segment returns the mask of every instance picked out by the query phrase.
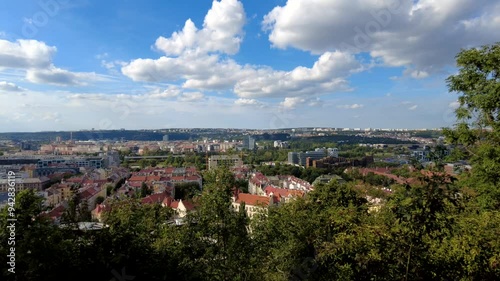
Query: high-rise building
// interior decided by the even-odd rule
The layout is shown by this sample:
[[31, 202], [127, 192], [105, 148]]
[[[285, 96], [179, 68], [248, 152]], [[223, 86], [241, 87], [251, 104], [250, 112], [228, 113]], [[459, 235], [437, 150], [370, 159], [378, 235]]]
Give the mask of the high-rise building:
[[243, 138], [243, 149], [247, 149], [252, 150], [255, 148], [255, 139], [248, 135]]
[[168, 135], [164, 135], [163, 137], [163, 141], [168, 142], [169, 140], [169, 136]]
[[299, 162], [299, 158], [298, 154], [300, 153], [294, 152], [289, 152], [288, 155], [288, 163], [291, 164], [298, 164]]

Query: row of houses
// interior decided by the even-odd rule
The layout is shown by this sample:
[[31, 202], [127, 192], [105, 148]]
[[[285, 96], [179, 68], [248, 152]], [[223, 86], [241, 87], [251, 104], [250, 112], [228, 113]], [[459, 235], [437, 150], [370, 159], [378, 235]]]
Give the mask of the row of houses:
[[93, 210], [98, 204], [97, 200], [100, 196], [104, 199], [108, 196], [107, 191], [107, 187], [116, 185], [116, 183], [123, 179], [127, 178], [130, 174], [128, 169], [117, 167], [105, 170], [88, 170], [84, 175], [63, 180], [59, 183], [55, 184], [44, 190], [37, 193], [44, 198], [44, 205], [48, 207], [52, 207], [52, 210], [45, 212], [44, 214], [52, 219], [55, 223], [59, 223], [62, 215], [67, 208], [69, 200], [71, 200], [73, 196], [77, 196], [80, 202], [86, 202], [89, 211]]
[[118, 194], [126, 195], [130, 196], [145, 184], [155, 193], [160, 193], [167, 192], [173, 196], [175, 191], [175, 185], [185, 183], [194, 183], [198, 185], [201, 191], [202, 187], [202, 178], [198, 170], [194, 167], [177, 168], [171, 167], [165, 168], [153, 168], [143, 169], [137, 172], [132, 173], [130, 177], [126, 180], [124, 185], [117, 190]]
[[265, 188], [269, 186], [288, 190], [296, 190], [301, 192], [306, 193], [313, 190], [313, 186], [309, 182], [290, 175], [266, 176], [259, 172], [251, 174], [248, 187], [250, 194], [265, 195]]
[[[183, 218], [190, 212], [195, 210], [195, 206], [192, 202], [183, 200], [176, 200], [167, 192], [163, 192], [161, 193], [153, 194], [141, 199], [141, 204], [159, 204], [163, 207], [171, 208], [174, 212], [174, 218]], [[95, 208], [91, 211], [92, 218], [101, 222], [103, 221], [103, 214], [110, 210], [109, 204], [105, 203], [97, 204]]]

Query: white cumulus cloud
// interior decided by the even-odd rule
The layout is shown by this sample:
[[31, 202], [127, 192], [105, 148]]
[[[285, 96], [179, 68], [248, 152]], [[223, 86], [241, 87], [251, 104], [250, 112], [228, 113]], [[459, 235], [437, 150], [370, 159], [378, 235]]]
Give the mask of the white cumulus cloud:
[[425, 78], [431, 73], [442, 70], [445, 66], [453, 64], [454, 56], [461, 48], [493, 43], [500, 40], [500, 2], [488, 0], [445, 0], [441, 1], [429, 0], [307, 0], [289, 0], [282, 6], [277, 6], [264, 17], [263, 24], [265, 30], [269, 31], [269, 39], [274, 47], [283, 49], [292, 47], [318, 54], [329, 51], [346, 50], [357, 53], [367, 52], [374, 58], [379, 58], [386, 66], [403, 66], [408, 68], [405, 74], [418, 79]]
[[57, 51], [56, 47], [46, 45], [44, 42], [33, 40], [27, 40], [21, 39], [14, 42], [4, 40], [0, 40], [0, 69], [19, 69], [24, 70], [28, 81], [34, 83], [50, 84], [66, 86], [71, 85], [84, 85], [91, 81], [96, 81], [104, 79], [95, 73], [77, 72], [73, 72], [53, 66], [52, 57]]
[[13, 83], [8, 82], [4, 81], [0, 81], [0, 91], [11, 92], [21, 92], [26, 90], [22, 88]]
[[220, 52], [230, 54], [234, 54], [238, 52], [243, 36], [243, 27], [246, 17], [242, 3], [236, 0], [223, 0], [221, 1], [213, 1], [212, 6], [205, 17], [202, 30], [198, 30], [192, 20], [188, 19], [185, 23], [183, 30], [172, 34], [170, 38], [166, 38], [162, 36], [156, 40], [155, 47], [168, 55], [181, 55], [187, 50], [191, 49], [201, 53], [216, 52]]
[[198, 29], [191, 19], [187, 20], [182, 30], [173, 33], [169, 38], [159, 37], [153, 47], [166, 54], [156, 59], [146, 58], [140, 58], [133, 60], [122, 68], [122, 73], [134, 81], [159, 82], [181, 82], [183, 88], [200, 91], [207, 90], [221, 90], [232, 91], [239, 97], [245, 99], [276, 97], [294, 97], [303, 96], [309, 98], [316, 95], [328, 94], [340, 91], [351, 91], [347, 77], [353, 73], [364, 69], [360, 62], [350, 53], [338, 51], [326, 52], [319, 57], [312, 67], [299, 66], [289, 71], [276, 70], [266, 66], [242, 65], [226, 55], [236, 54], [243, 39], [243, 27], [245, 23], [245, 13], [241, 2], [234, 0], [213, 1], [212, 7], [205, 17], [203, 28]]
[[298, 97], [286, 97], [283, 102], [280, 103], [281, 106], [285, 109], [292, 109], [296, 108], [299, 104], [302, 104], [306, 102], [306, 100], [302, 98]]
[[48, 67], [51, 63], [52, 57], [55, 53], [57, 49], [52, 46], [48, 46], [43, 42], [35, 40], [19, 40], [12, 42], [5, 40], [0, 40], [0, 68], [12, 68], [19, 69]]

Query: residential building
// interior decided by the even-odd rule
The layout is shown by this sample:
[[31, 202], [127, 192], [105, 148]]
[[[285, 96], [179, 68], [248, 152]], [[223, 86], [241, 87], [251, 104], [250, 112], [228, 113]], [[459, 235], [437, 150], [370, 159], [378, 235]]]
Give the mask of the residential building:
[[145, 197], [140, 201], [144, 204], [160, 204], [164, 207], [168, 207], [174, 210], [176, 218], [184, 218], [187, 214], [195, 209], [194, 205], [188, 201], [178, 200], [174, 200], [168, 193], [164, 192], [164, 193], [155, 194]]
[[37, 192], [37, 194], [45, 199], [44, 201], [44, 205], [47, 206], [54, 206], [61, 203], [63, 200], [60, 191], [51, 187], [42, 191]]
[[229, 168], [239, 167], [243, 166], [243, 162], [241, 158], [237, 155], [215, 155], [209, 157], [209, 161], [208, 166], [209, 170], [216, 169], [216, 168], [221, 166], [225, 166]]
[[87, 184], [83, 187], [78, 190], [78, 195], [81, 201], [86, 200], [88, 204], [88, 207], [89, 211], [94, 209], [96, 204], [95, 205], [96, 198], [101, 197], [106, 198], [107, 194], [107, 192], [106, 188], [104, 188], [102, 184], [97, 183], [93, 183], [91, 184]]
[[[50, 182], [50, 179], [46, 177], [38, 177], [36, 178], [16, 178], [15, 180], [15, 184], [16, 192], [18, 192], [27, 189], [32, 189], [38, 191], [40, 191], [46, 187], [47, 187]], [[0, 179], [0, 192], [6, 192], [10, 186], [9, 185], [9, 180], [7, 179]]]
[[279, 188], [270, 185], [270, 186], [265, 187], [264, 192], [265, 196], [272, 198], [275, 203], [287, 203], [299, 197], [303, 197], [305, 196], [305, 192], [300, 190], [293, 190], [281, 188]]
[[248, 190], [250, 194], [265, 195], [264, 191], [263, 191], [266, 186], [271, 184], [269, 179], [266, 176], [259, 172], [252, 174], [248, 182], [249, 183], [248, 188], [249, 186]]
[[281, 180], [279, 184], [282, 188], [287, 189], [296, 190], [300, 190], [306, 192], [313, 190], [313, 186], [308, 182], [304, 180], [298, 178], [294, 176], [288, 175], [281, 175], [277, 177]]
[[267, 209], [270, 205], [274, 204], [274, 200], [272, 196], [262, 196], [250, 194], [242, 193], [236, 193], [232, 198], [232, 206], [235, 211], [239, 211], [242, 203], [245, 203], [245, 211], [248, 217], [251, 218], [257, 214], [266, 214]]

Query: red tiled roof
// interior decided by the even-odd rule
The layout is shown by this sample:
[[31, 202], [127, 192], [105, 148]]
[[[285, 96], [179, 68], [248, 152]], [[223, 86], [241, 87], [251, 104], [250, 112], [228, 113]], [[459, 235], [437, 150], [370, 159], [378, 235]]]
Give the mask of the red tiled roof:
[[147, 180], [147, 176], [133, 176], [131, 177], [130, 177], [128, 181], [130, 182], [132, 181], [136, 181], [145, 182]]
[[147, 179], [149, 181], [160, 181], [161, 179], [162, 178], [158, 175], [154, 175], [156, 176], [148, 176]]
[[182, 202], [187, 210], [190, 211], [195, 209], [194, 205], [191, 202], [187, 201], [182, 201]]
[[102, 190], [101, 187], [97, 186], [91, 186], [87, 188], [86, 188], [78, 193], [81, 199], [88, 199], [98, 193]]
[[153, 194], [142, 199], [140, 203], [147, 204], [162, 203], [168, 196], [168, 194], [166, 193], [156, 193], [158, 194]]
[[53, 219], [61, 217], [65, 210], [64, 206], [63, 205], [59, 205], [59, 206], [53, 209], [47, 213], [48, 216]]
[[128, 182], [128, 185], [132, 187], [139, 188], [142, 186], [142, 182], [138, 181], [133, 181], [135, 182]]
[[246, 205], [257, 206], [265, 206], [269, 205], [270, 201], [270, 198], [265, 196], [261, 196], [250, 194], [243, 193], [239, 193], [236, 198], [236, 202], [238, 203], [242, 203], [243, 201]]
[[173, 209], [177, 209], [179, 204], [179, 201], [175, 201], [171, 202], [171, 203], [169, 207], [171, 207]]

